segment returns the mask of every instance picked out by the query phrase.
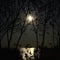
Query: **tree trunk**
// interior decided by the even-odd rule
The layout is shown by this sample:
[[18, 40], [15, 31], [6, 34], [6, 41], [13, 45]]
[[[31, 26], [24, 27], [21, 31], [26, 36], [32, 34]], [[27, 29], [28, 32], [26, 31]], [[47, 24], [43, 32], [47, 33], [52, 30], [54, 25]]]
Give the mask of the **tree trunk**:
[[42, 59], [43, 55], [43, 49], [45, 37], [46, 26], [46, 22], [43, 26], [43, 37], [41, 46], [40, 51], [40, 59]]
[[8, 47], [10, 47], [10, 45], [13, 33], [14, 25], [13, 23], [11, 30], [10, 38], [8, 42]]
[[44, 24], [43, 31], [43, 37], [41, 46], [43, 49], [45, 37], [45, 33], [46, 29], [44, 28], [46, 28], [46, 24]]
[[18, 48], [19, 43], [21, 39], [23, 33], [21, 31], [21, 33], [17, 41], [16, 48]]
[[37, 47], [37, 51], [38, 49], [38, 32], [36, 32], [36, 37]]
[[59, 42], [58, 44], [59, 40], [59, 27], [58, 25], [57, 32], [58, 30], [57, 35], [57, 49], [59, 46]]
[[54, 36], [54, 24], [52, 27], [53, 39], [53, 45], [55, 48]]
[[0, 23], [0, 49], [1, 47], [1, 21]]
[[9, 34], [8, 29], [9, 25], [7, 25], [7, 37], [8, 47], [9, 49]]
[[60, 47], [60, 28], [59, 26], [58, 32], [59, 44], [59, 49]]

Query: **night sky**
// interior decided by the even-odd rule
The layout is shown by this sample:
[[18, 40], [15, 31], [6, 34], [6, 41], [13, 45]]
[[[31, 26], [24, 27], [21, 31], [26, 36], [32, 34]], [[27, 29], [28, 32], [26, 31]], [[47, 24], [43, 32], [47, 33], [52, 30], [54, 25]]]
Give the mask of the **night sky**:
[[[21, 32], [22, 26], [24, 28], [22, 29], [26, 29], [25, 30], [23, 33], [19, 42], [19, 46], [20, 44], [23, 48], [24, 47], [28, 44], [29, 44], [34, 47], [38, 46], [37, 45], [35, 30], [34, 30], [33, 23], [36, 25], [34, 25], [36, 30], [38, 31], [38, 45], [41, 45], [43, 38], [44, 34], [43, 36], [44, 26], [45, 22], [46, 23], [45, 30], [44, 45], [44, 47], [48, 47], [50, 48], [54, 46], [55, 43], [55, 46], [59, 45], [59, 37], [56, 36], [58, 36], [58, 26], [59, 26], [60, 26], [60, 14], [59, 11], [60, 11], [60, 7], [59, 0], [0, 0], [1, 1], [0, 4], [0, 27], [1, 25], [0, 30], [0, 35], [1, 39], [0, 37], [1, 43], [1, 47], [6, 47], [8, 46], [7, 35], [7, 30], [8, 28], [8, 33], [9, 37], [11, 33], [10, 34], [11, 30], [11, 28], [14, 23], [14, 25], [13, 32], [11, 40], [10, 47], [15, 48], [16, 46], [16, 44], [20, 34], [21, 34]], [[26, 18], [27, 14], [31, 14], [34, 15], [34, 19], [36, 15], [36, 19], [35, 20], [32, 24], [30, 22], [30, 25], [29, 23], [27, 27], [26, 23], [27, 23], [26, 21], [24, 26], [24, 27], [23, 26], [25, 20], [26, 20]], [[53, 42], [53, 38], [54, 40], [54, 45]], [[6, 27], [8, 26], [9, 28]], [[59, 31], [60, 29], [59, 27]], [[54, 33], [54, 37], [53, 35]]]

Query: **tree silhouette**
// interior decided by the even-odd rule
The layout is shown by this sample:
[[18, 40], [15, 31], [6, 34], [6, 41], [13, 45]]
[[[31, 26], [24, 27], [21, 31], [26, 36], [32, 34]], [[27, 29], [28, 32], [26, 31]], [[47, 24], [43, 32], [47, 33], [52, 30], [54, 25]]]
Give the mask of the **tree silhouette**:
[[[1, 14], [4, 14], [5, 19], [6, 18], [6, 21], [4, 22], [4, 20], [3, 20], [3, 16], [1, 16], [1, 19], [2, 19], [1, 21], [2, 25], [0, 25], [2, 28], [0, 29], [2, 31], [1, 33], [2, 33], [2, 37], [0, 38], [0, 43], [3, 38], [7, 32], [7, 42], [8, 42], [8, 49], [10, 47], [10, 43], [11, 43], [12, 37], [14, 32], [14, 28], [19, 15], [20, 15], [20, 10], [23, 8], [22, 2], [21, 3], [19, 3], [19, 0], [17, 1], [18, 5], [17, 6], [15, 4], [16, 1], [13, 0], [13, 1], [11, 0], [10, 1], [5, 1], [6, 5], [4, 6], [4, 4], [0, 4], [3, 5], [2, 7], [4, 8], [5, 11], [3, 12], [3, 9], [1, 9]], [[21, 28], [22, 27], [21, 29], [21, 35], [22, 35], [23, 26], [22, 26], [21, 22], [19, 23]], [[23, 22], [23, 25], [25, 24], [25, 22]], [[4, 2], [1, 2], [4, 3]], [[7, 14], [9, 14], [7, 15]], [[3, 23], [5, 23], [3, 24]], [[6, 24], [4, 25], [4, 24]], [[17, 43], [18, 44], [18, 42]], [[3, 21], [2, 21], [3, 20]], [[4, 33], [3, 33], [4, 32]], [[19, 39], [18, 39], [19, 40]], [[1, 44], [0, 45], [1, 45]]]
[[[8, 48], [10, 47], [11, 42], [13, 38], [14, 33], [19, 30], [16, 29], [16, 26], [17, 28], [20, 24], [19, 38], [17, 40], [16, 49], [17, 47], [18, 46], [22, 36], [26, 29], [27, 26], [29, 26], [25, 24], [26, 22], [24, 18], [25, 16], [26, 18], [27, 13], [31, 13], [31, 10], [33, 13], [34, 11], [37, 17], [35, 21], [34, 23], [33, 21], [33, 26], [36, 37], [37, 47], [38, 49], [38, 39], [39, 33], [37, 33], [41, 31], [39, 31], [40, 27], [41, 26], [39, 26], [41, 21], [42, 21], [43, 29], [42, 35], [43, 39], [42, 40], [41, 47], [45, 46], [44, 45], [45, 39], [46, 27], [47, 23], [51, 20], [53, 21], [52, 23], [54, 23], [54, 21], [53, 22], [54, 19], [55, 17], [59, 16], [60, 12], [59, 14], [59, 1], [54, 0], [44, 1], [39, 0], [41, 1], [37, 1], [37, 2], [36, 4], [36, 0], [35, 1], [29, 0], [28, 1], [26, 0], [27, 1], [21, 0], [22, 1], [18, 0], [18, 1], [11, 0], [7, 1], [8, 0], [4, 1], [3, 3], [3, 1], [0, 2], [1, 12], [0, 10], [1, 15], [0, 24], [0, 36], [1, 34], [0, 41], [0, 45], [1, 47], [1, 42], [5, 35], [7, 36]], [[53, 38], [54, 36], [54, 24], [52, 24], [53, 34]], [[60, 35], [58, 31], [58, 37]], [[59, 28], [58, 26], [58, 30], [59, 32]], [[21, 13], [23, 13], [23, 17], [22, 14]], [[42, 17], [43, 15], [44, 17], [45, 18]], [[19, 21], [19, 22], [16, 21], [20, 20]], [[58, 10], [58, 15], [57, 13]], [[5, 17], [4, 19], [2, 18]], [[5, 2], [5, 5], [4, 3], [4, 2]], [[34, 24], [35, 22], [35, 26]], [[54, 38], [53, 39], [54, 41]]]

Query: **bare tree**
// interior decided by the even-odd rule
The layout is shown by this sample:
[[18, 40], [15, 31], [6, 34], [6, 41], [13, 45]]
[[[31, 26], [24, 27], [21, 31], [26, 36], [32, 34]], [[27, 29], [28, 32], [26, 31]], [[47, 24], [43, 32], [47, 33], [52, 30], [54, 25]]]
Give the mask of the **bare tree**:
[[[13, 29], [14, 29], [14, 26], [18, 18], [18, 17], [20, 15], [20, 10], [22, 8], [22, 3], [19, 3], [19, 0], [16, 2], [19, 3], [17, 6], [17, 8], [16, 8], [16, 5], [13, 5], [13, 2], [15, 4], [16, 1], [13, 1], [11, 0], [11, 1], [5, 1], [6, 4], [5, 6], [4, 5], [2, 7], [4, 7], [5, 12], [0, 14], [5, 14], [6, 22], [5, 24], [7, 24], [5, 26], [4, 25], [2, 25], [2, 29], [0, 29], [2, 31], [2, 35], [0, 41], [2, 41], [3, 38], [7, 32], [7, 42], [8, 42], [8, 49], [10, 47], [10, 43], [11, 43], [12, 37], [13, 36]], [[4, 22], [4, 19], [3, 22], [0, 23], [3, 23]], [[1, 18], [3, 19], [3, 16]], [[15, 7], [16, 9], [14, 9]], [[3, 32], [5, 32], [3, 33]], [[3, 3], [3, 2], [2, 3]], [[8, 14], [8, 15], [7, 15]], [[1, 26], [1, 25], [0, 26]]]
[[57, 48], [60, 48], [60, 21], [58, 21], [57, 26]]
[[[56, 17], [57, 18], [57, 16], [59, 15], [57, 11], [60, 9], [57, 9], [58, 8], [56, 4], [57, 4], [56, 1], [53, 0], [51, 3], [49, 0], [48, 3], [50, 2], [50, 4], [47, 5], [47, 6], [45, 7], [46, 9], [45, 9], [45, 14], [46, 16], [45, 16], [44, 22], [43, 22], [43, 40], [42, 40], [42, 47], [44, 43], [44, 39], [45, 39], [46, 24], [47, 24], [47, 22], [49, 22], [50, 20], [54, 21], [55, 24], [54, 18]], [[54, 23], [52, 27], [53, 27], [53, 31], [54, 31]], [[53, 32], [53, 37], [54, 37], [54, 32]], [[54, 11], [56, 11], [54, 12]], [[54, 38], [53, 39], [54, 40]], [[56, 13], [55, 12], [56, 12]]]
[[0, 22], [0, 49], [1, 47], [1, 20]]
[[[8, 20], [7, 20], [7, 41], [8, 41], [8, 49], [10, 47], [11, 40], [13, 35], [14, 24], [15, 24], [15, 22], [16, 22], [17, 18], [18, 18], [21, 7], [21, 6], [20, 7], [19, 6], [17, 11], [16, 17], [15, 16], [12, 17], [13, 14], [11, 15], [11, 22], [8, 22]], [[13, 7], [11, 6], [11, 9], [10, 10], [8, 10], [10, 14], [10, 11]], [[12, 10], [12, 13], [13, 13], [13, 10]], [[14, 1], [13, 1], [14, 2]], [[10, 24], [9, 24], [10, 23]]]

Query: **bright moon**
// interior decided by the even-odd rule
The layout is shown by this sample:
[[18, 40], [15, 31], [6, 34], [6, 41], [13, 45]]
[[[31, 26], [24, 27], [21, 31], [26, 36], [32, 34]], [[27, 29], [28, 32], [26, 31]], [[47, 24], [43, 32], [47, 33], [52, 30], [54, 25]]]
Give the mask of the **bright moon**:
[[30, 22], [31, 20], [32, 22], [33, 18], [32, 16], [28, 16], [27, 18]]
[[27, 15], [26, 21], [27, 19], [28, 22], [32, 22], [34, 19], [35, 18], [31, 15]]

